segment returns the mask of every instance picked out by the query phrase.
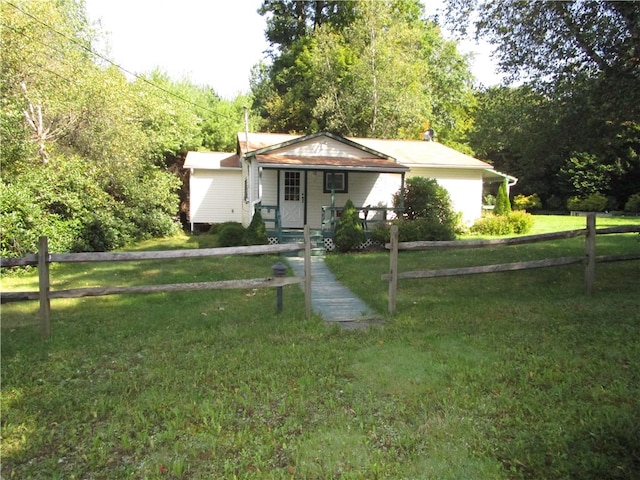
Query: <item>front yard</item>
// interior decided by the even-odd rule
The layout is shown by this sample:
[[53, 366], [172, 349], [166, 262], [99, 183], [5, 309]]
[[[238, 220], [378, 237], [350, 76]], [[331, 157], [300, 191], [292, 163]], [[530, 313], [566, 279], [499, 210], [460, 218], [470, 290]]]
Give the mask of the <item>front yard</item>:
[[[640, 474], [640, 372], [640, 267], [637, 261], [598, 265], [596, 295], [584, 296], [581, 266], [441, 279], [401, 281], [397, 314], [382, 327], [366, 331], [344, 331], [326, 326], [319, 318], [304, 320], [304, 297], [299, 287], [285, 287], [284, 312], [277, 316], [274, 290], [242, 290], [120, 296], [52, 301], [52, 339], [43, 343], [38, 334], [37, 302], [2, 305], [2, 478], [153, 479], [258, 478], [436, 478], [440, 479], [637, 478]], [[108, 284], [118, 285], [206, 281], [267, 275], [277, 257], [231, 257], [210, 260], [53, 266], [53, 288]], [[512, 248], [502, 253], [490, 250], [402, 253], [400, 265], [426, 269], [484, 263], [491, 256], [529, 258], [583, 251], [580, 238]], [[387, 285], [379, 278], [389, 267], [386, 253], [329, 255], [326, 260], [339, 277], [384, 317]], [[598, 239], [603, 253], [639, 251], [637, 233]], [[143, 247], [160, 249], [198, 247], [205, 236], [158, 241]], [[3, 289], [32, 289], [38, 273], [3, 277]]]

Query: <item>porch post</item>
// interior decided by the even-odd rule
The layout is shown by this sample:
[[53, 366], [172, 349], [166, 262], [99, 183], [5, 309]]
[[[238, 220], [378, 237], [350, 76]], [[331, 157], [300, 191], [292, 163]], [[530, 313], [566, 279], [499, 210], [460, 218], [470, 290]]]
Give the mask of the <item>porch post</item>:
[[405, 204], [405, 192], [406, 194], [405, 185], [405, 172], [401, 172], [401, 188], [400, 205], [401, 211], [404, 212]]
[[331, 195], [331, 221], [330, 226], [331, 224], [331, 231], [333, 235], [335, 232], [335, 223], [336, 219], [335, 214], [336, 213], [335, 208], [335, 191], [332, 184]]

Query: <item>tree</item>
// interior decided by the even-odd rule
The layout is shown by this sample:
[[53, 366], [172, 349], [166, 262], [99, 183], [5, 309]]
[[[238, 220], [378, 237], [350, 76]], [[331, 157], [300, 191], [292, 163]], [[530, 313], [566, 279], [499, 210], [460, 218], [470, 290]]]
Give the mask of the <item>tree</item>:
[[[541, 100], [542, 108], [536, 117], [543, 122], [502, 124], [509, 144], [516, 155], [516, 169], [522, 173], [517, 189], [538, 190], [542, 199], [555, 197], [554, 191], [564, 199], [595, 187], [602, 193], [612, 198], [616, 208], [621, 208], [625, 200], [640, 181], [640, 142], [637, 133], [640, 129], [640, 3], [609, 1], [533, 2], [514, 0], [504, 2], [448, 0], [448, 23], [459, 30], [474, 28], [476, 36], [485, 38], [495, 46], [495, 55], [502, 70], [510, 75], [510, 80], [519, 80], [540, 98], [524, 108], [533, 114]], [[542, 131], [544, 144], [526, 140], [526, 136], [539, 139]], [[499, 154], [488, 158], [497, 164], [501, 161]], [[487, 118], [486, 112], [482, 112], [479, 123]], [[471, 137], [472, 148], [479, 139]], [[583, 174], [586, 168], [593, 169], [588, 175]]]
[[506, 180], [501, 183], [498, 189], [495, 206], [493, 212], [496, 216], [508, 216], [511, 212], [511, 206], [509, 198], [507, 191], [507, 185]]
[[458, 31], [465, 32], [470, 26], [475, 29], [476, 36], [485, 38], [496, 47], [496, 53], [501, 69], [516, 78], [556, 84], [566, 80], [574, 81], [582, 77], [631, 75], [637, 77], [640, 72], [640, 5], [636, 2], [604, 1], [532, 2], [524, 0], [510, 0], [499, 2], [483, 0], [447, 0], [447, 14], [448, 24]]
[[[423, 7], [415, 0], [373, 2], [365, 1], [346, 2], [343, 12], [349, 12], [337, 20], [316, 22], [310, 27], [295, 30], [297, 37], [275, 56], [272, 65], [255, 70], [251, 88], [255, 98], [254, 104], [265, 120], [264, 128], [268, 130], [309, 132], [327, 130], [346, 135], [395, 138], [419, 138], [427, 119], [443, 141], [457, 139], [468, 126], [469, 110], [473, 103], [468, 66], [465, 59], [458, 54], [453, 43], [444, 41], [437, 26], [423, 18]], [[274, 18], [280, 13], [276, 10], [270, 10]]]
[[345, 203], [342, 213], [338, 220], [335, 230], [333, 241], [337, 250], [341, 252], [346, 252], [358, 248], [366, 239], [362, 224], [354, 205], [350, 198]]

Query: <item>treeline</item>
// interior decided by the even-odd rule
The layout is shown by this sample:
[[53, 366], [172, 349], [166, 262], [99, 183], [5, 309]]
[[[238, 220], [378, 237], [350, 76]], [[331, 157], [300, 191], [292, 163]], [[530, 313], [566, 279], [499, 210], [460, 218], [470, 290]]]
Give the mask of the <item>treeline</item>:
[[480, 158], [491, 160], [497, 168], [520, 178], [513, 192], [527, 195], [537, 194], [546, 210], [562, 210], [575, 203], [593, 204], [591, 200], [605, 197], [604, 209], [640, 211], [640, 112], [640, 2], [608, 1], [533, 2], [518, 0], [495, 2], [484, 0], [445, 0], [449, 8], [444, 18], [452, 28], [483, 38], [492, 44], [500, 67], [514, 87], [484, 88], [477, 92], [478, 104], [468, 142]]
[[181, 167], [187, 150], [235, 150], [236, 132], [243, 129], [243, 107], [251, 99], [240, 97], [232, 101], [222, 100], [209, 88], [171, 79], [160, 71], [127, 78], [124, 71], [92, 48], [101, 32], [94, 30], [87, 19], [83, 3], [75, 0], [45, 1], [12, 0], [0, 2], [2, 24], [0, 85], [2, 96], [0, 111], [2, 179], [0, 185], [1, 256], [16, 256], [36, 251], [38, 236], [48, 235], [52, 252], [110, 250], [141, 239], [172, 234], [178, 229], [181, 204], [185, 199]]

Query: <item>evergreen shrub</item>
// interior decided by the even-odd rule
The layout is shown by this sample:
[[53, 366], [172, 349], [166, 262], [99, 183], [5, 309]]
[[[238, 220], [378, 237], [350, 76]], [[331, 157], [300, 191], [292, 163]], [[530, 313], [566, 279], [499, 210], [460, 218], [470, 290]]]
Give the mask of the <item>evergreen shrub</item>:
[[265, 223], [261, 214], [260, 210], [256, 210], [250, 224], [244, 233], [243, 240], [244, 245], [264, 245], [268, 243], [268, 240]]
[[341, 215], [338, 220], [335, 231], [333, 241], [336, 248], [339, 252], [346, 252], [358, 248], [366, 239], [362, 224], [354, 205], [350, 198], [345, 204]]
[[230, 247], [243, 245], [243, 241], [245, 232], [245, 228], [239, 222], [225, 222], [219, 226], [217, 230], [218, 234], [218, 242], [221, 247]]
[[500, 184], [497, 194], [495, 207], [492, 212], [497, 216], [508, 215], [511, 211], [511, 206], [507, 192], [507, 184], [506, 180]]

